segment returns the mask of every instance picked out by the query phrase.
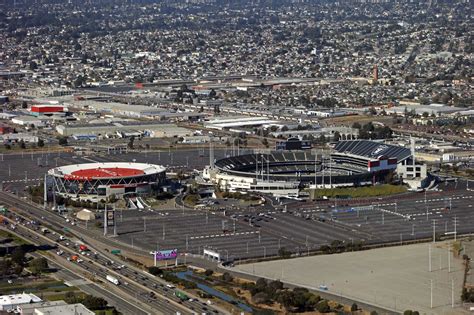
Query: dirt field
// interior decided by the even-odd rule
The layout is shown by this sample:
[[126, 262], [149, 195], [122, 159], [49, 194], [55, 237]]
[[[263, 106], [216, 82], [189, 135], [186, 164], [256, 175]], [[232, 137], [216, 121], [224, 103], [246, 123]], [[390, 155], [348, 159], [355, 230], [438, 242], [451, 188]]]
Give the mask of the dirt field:
[[[284, 282], [314, 289], [318, 289], [320, 285], [326, 285], [329, 292], [396, 311], [403, 311], [407, 309], [417, 310], [422, 314], [459, 314], [464, 311], [460, 306], [460, 300], [463, 271], [462, 259], [449, 255], [450, 259], [451, 272], [448, 271], [448, 247], [446, 243], [431, 244], [431, 273], [429, 269], [429, 244], [421, 244], [331, 255], [307, 257], [288, 260], [274, 261], [238, 266], [236, 268], [245, 272], [272, 279], [280, 279]], [[451, 308], [452, 279], [454, 283], [454, 299], [456, 308]], [[430, 305], [431, 301], [430, 289], [432, 281], [433, 287], [433, 309]]]

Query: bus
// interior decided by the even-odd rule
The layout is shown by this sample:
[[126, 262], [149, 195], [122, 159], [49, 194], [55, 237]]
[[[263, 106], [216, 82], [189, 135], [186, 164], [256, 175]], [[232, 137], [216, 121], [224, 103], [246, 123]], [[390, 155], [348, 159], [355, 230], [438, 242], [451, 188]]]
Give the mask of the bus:
[[175, 296], [179, 298], [180, 300], [185, 301], [189, 299], [189, 297], [184, 293], [180, 291], [176, 290], [175, 292]]

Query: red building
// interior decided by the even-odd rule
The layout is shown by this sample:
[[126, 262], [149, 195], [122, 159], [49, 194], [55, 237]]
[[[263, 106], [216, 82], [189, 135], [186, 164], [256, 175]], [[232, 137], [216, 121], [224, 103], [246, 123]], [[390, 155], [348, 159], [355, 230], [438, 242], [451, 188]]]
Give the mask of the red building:
[[60, 113], [64, 112], [64, 107], [59, 105], [32, 105], [30, 110], [35, 116], [42, 115], [51, 115], [55, 113]]

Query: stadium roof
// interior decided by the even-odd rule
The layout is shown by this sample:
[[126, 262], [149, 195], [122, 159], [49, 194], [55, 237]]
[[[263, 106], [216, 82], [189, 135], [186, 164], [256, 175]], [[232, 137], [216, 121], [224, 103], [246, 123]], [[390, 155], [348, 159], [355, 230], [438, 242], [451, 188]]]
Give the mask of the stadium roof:
[[162, 166], [152, 164], [140, 163], [114, 162], [110, 162], [106, 163], [89, 163], [63, 166], [52, 169], [47, 172], [51, 175], [63, 177], [69, 180], [82, 180], [101, 179], [122, 178], [139, 177], [137, 176], [148, 175], [163, 172], [167, 169]]
[[338, 141], [334, 149], [340, 153], [350, 154], [371, 159], [375, 159], [381, 156], [385, 156], [389, 158], [397, 158], [397, 161], [400, 162], [406, 159], [412, 155], [410, 149], [402, 147], [369, 140], [347, 140], [343, 141]]

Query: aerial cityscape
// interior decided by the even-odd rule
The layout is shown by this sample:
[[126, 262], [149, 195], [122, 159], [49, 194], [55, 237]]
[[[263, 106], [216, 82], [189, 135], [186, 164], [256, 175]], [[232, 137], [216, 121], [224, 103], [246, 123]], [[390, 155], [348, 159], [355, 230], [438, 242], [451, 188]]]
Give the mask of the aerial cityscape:
[[159, 314], [170, 315], [193, 314], [405, 314], [471, 314], [474, 310], [474, 275], [470, 259], [474, 256], [474, 14], [471, 0], [396, 1], [392, 0], [87, 0], [0, 0], [0, 314]]

